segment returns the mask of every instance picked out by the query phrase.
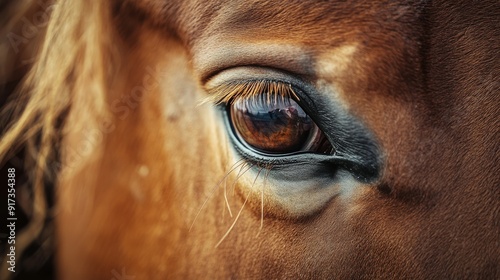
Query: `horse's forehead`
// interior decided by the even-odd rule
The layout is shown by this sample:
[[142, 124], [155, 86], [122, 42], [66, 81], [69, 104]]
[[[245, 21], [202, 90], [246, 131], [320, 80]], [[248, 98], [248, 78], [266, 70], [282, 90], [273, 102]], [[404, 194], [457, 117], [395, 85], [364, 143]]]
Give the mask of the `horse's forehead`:
[[[146, 10], [157, 23], [165, 25], [184, 41], [185, 45], [189, 47], [195, 69], [202, 77], [213, 70], [235, 65], [265, 65], [286, 70], [306, 76], [321, 76], [325, 66], [343, 67], [356, 62], [351, 60], [358, 47], [364, 48], [363, 54], [368, 55], [386, 56], [385, 62], [394, 69], [404, 67], [416, 69], [415, 65], [407, 66], [399, 65], [393, 60], [400, 59], [409, 49], [415, 57], [420, 33], [418, 20], [422, 6], [419, 2], [382, 1], [363, 3], [352, 1], [325, 2], [321, 1], [290, 1], [286, 3], [269, 1], [209, 1], [201, 5], [195, 1], [186, 1], [170, 2], [171, 7], [165, 8], [146, 0], [136, 3]], [[378, 59], [357, 57], [357, 61], [364, 60], [363, 72], [370, 71], [367, 62]], [[375, 52], [385, 49], [386, 45], [391, 45], [391, 50], [383, 54]], [[331, 75], [332, 71], [325, 71], [323, 75]]]
[[365, 35], [372, 33], [381, 33], [385, 30], [405, 32], [405, 28], [396, 28], [403, 23], [411, 23], [417, 18], [422, 7], [421, 1], [408, 2], [404, 1], [374, 1], [370, 2], [352, 1], [336, 1], [332, 2], [318, 1], [288, 1], [284, 2], [264, 1], [207, 1], [201, 4], [197, 1], [161, 1], [141, 0], [134, 3], [138, 7], [146, 11], [157, 24], [168, 25], [170, 30], [174, 29], [188, 41], [202, 40], [214, 35], [243, 36], [252, 36], [247, 39], [260, 40], [265, 39], [269, 40], [274, 39], [282, 41], [302, 39], [306, 44], [309, 39], [317, 45], [321, 41], [331, 41], [332, 37], [344, 38], [360, 34], [352, 31], [357, 29]]

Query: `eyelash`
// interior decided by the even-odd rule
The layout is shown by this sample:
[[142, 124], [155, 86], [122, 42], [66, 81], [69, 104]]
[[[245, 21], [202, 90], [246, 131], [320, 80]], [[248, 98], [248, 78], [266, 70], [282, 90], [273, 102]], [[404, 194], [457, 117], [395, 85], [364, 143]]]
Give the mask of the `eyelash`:
[[208, 102], [217, 105], [223, 104], [230, 105], [237, 99], [250, 99], [262, 94], [263, 92], [266, 93], [266, 100], [269, 104], [273, 95], [275, 99], [279, 96], [283, 98], [290, 98], [300, 103], [300, 98], [295, 92], [291, 84], [278, 81], [268, 80], [255, 80], [253, 81], [245, 81], [228, 83], [213, 88], [209, 90], [210, 96], [203, 101], [204, 104]]

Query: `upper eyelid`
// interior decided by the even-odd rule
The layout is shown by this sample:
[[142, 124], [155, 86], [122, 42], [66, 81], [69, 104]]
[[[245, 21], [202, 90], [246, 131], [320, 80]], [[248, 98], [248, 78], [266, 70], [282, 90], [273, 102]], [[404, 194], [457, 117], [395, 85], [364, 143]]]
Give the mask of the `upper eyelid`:
[[256, 79], [252, 80], [245, 80], [233, 81], [219, 84], [219, 85], [207, 88], [205, 89], [210, 95], [201, 102], [205, 103], [222, 104], [222, 103], [227, 104], [231, 103], [236, 98], [248, 98], [265, 92], [271, 95], [274, 94], [292, 98], [299, 102], [301, 98], [299, 97], [291, 83], [270, 79]]
[[317, 89], [314, 81], [296, 72], [291, 72], [287, 69], [264, 66], [256, 65], [242, 65], [235, 66], [221, 70], [210, 76], [210, 78], [201, 84], [209, 96], [202, 99], [199, 104], [217, 104], [215, 95], [222, 92], [219, 87], [239, 83], [239, 84], [266, 80], [278, 82], [291, 85], [295, 92], [298, 98], [297, 103], [316, 121], [317, 104], [320, 94]]

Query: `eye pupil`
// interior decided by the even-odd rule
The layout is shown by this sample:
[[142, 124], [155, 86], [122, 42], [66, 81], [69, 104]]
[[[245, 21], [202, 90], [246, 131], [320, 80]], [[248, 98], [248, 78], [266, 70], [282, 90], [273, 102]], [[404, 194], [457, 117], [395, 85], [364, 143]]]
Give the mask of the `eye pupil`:
[[[271, 154], [282, 154], [302, 151], [308, 147], [308, 143], [312, 140], [318, 142], [315, 136], [318, 134], [319, 129], [309, 116], [304, 111], [292, 98], [285, 97], [266, 94], [261, 94], [255, 98], [240, 98], [235, 100], [230, 106], [230, 114], [232, 124], [240, 139], [245, 143], [260, 152]], [[330, 152], [333, 149], [328, 148]]]

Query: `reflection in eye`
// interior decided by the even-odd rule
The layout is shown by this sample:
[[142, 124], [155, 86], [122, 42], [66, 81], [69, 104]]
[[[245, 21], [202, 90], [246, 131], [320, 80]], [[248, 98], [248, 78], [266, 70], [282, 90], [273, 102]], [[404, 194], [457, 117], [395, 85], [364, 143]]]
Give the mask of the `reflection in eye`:
[[262, 152], [275, 154], [290, 153], [305, 150], [323, 148], [321, 152], [326, 153], [332, 151], [325, 146], [329, 142], [322, 141], [326, 137], [321, 137], [322, 133], [312, 120], [294, 100], [288, 97], [278, 97], [275, 93], [273, 97], [268, 93], [263, 93], [247, 99], [241, 98], [235, 100], [230, 107], [230, 113], [232, 124], [242, 140], [255, 149]]
[[254, 81], [230, 86], [229, 94], [224, 95], [222, 102], [227, 103], [231, 124], [240, 141], [258, 152], [275, 156], [282, 154], [286, 154], [298, 152], [310, 152], [324, 154], [332, 154], [334, 149], [323, 133], [305, 111], [298, 104], [298, 98], [291, 86], [280, 82], [268, 81]]

